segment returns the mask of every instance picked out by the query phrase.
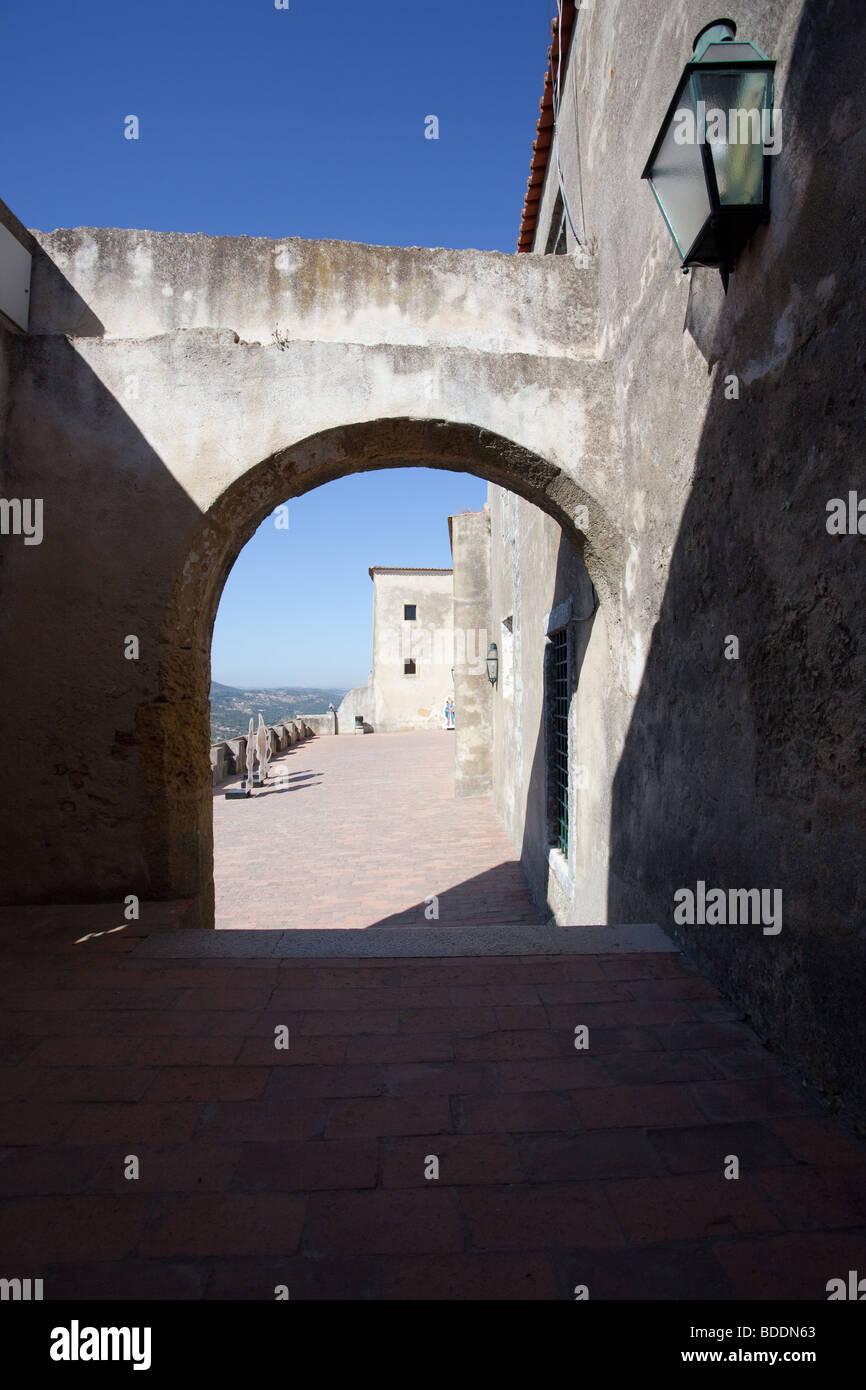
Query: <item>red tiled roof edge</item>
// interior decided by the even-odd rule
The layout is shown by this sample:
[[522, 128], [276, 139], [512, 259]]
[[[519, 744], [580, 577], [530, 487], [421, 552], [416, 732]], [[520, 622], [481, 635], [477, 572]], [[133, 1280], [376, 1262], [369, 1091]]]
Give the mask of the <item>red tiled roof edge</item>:
[[[517, 252], [530, 252], [533, 246], [538, 214], [550, 151], [552, 147], [554, 118], [553, 105], [553, 94], [558, 72], [560, 43], [559, 34], [559, 16], [552, 20], [552, 42], [548, 52], [548, 62], [536, 131], [530, 175], [528, 180], [517, 244]], [[577, 11], [575, 0], [563, 0], [561, 44], [563, 73], [565, 69]]]

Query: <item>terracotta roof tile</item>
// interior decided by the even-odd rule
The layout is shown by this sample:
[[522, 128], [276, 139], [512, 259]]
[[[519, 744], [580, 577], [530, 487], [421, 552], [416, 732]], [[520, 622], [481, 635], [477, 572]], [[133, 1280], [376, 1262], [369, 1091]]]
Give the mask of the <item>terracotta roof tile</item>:
[[[559, 64], [559, 16], [553, 19], [551, 31], [552, 41], [548, 53], [548, 62], [533, 148], [533, 155], [517, 245], [517, 252], [530, 252], [532, 248], [539, 204], [552, 143], [554, 118], [553, 109], [553, 92]], [[564, 72], [578, 7], [573, 0], [563, 0], [561, 49]]]

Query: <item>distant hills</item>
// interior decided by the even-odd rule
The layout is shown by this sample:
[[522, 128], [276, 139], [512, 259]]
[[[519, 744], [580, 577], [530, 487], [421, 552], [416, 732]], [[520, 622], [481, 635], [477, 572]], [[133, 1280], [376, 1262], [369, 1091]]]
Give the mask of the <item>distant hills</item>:
[[271, 724], [300, 715], [326, 714], [330, 703], [336, 708], [347, 692], [343, 689], [324, 689], [305, 687], [285, 687], [269, 689], [237, 689], [213, 681], [210, 694], [211, 736], [213, 743], [247, 732], [250, 716], [258, 726], [258, 714], [262, 714], [266, 724]]

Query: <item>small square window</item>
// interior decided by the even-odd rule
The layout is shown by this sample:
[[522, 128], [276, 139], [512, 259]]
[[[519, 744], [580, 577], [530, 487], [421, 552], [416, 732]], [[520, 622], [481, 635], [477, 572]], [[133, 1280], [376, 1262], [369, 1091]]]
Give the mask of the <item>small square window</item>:
[[404, 621], [416, 621], [416, 604], [404, 604]]
[[416, 662], [411, 659], [404, 661], [404, 675], [411, 676], [415, 676], [417, 673], [417, 669]]

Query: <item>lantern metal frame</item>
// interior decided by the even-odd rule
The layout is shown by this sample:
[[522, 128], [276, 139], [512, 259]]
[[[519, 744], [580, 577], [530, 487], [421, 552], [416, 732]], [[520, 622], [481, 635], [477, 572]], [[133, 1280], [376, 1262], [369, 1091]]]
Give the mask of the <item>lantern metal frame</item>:
[[[765, 72], [768, 76], [765, 99], [774, 112], [774, 75], [776, 63], [751, 41], [735, 39], [737, 27], [733, 20], [721, 19], [704, 26], [694, 41], [693, 56], [685, 66], [656, 137], [641, 177], [648, 182], [679, 254], [683, 273], [696, 266], [720, 270], [725, 288], [738, 257], [758, 227], [769, 221], [772, 159], [763, 143], [762, 199], [760, 203], [740, 204], [722, 204], [711, 144], [705, 137], [698, 140], [711, 211], [690, 246], [684, 252], [652, 179], [652, 170], [661, 147], [681, 106], [683, 94], [697, 75], [722, 72]], [[702, 56], [709, 48], [735, 42], [738, 47], [749, 47], [755, 54], [755, 59], [705, 60]], [[711, 32], [723, 26], [732, 31], [730, 35], [714, 39]]]

